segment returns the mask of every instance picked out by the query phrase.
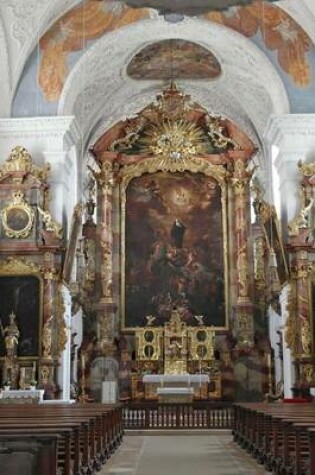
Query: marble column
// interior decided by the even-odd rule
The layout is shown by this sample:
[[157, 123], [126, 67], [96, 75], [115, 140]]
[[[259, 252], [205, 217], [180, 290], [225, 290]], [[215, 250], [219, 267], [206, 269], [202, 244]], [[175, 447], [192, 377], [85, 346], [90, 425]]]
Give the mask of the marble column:
[[250, 194], [249, 189], [249, 185], [251, 173], [246, 170], [247, 162], [247, 157], [235, 157], [234, 168], [231, 180], [234, 197], [233, 201], [234, 203], [234, 234], [236, 254], [236, 266], [238, 286], [236, 309], [236, 330], [238, 345], [239, 348], [251, 348], [253, 345], [253, 310], [250, 296], [251, 278], [250, 266], [249, 235]]
[[97, 337], [100, 353], [107, 355], [113, 355], [115, 348], [113, 343], [114, 337], [114, 317], [115, 307], [113, 301], [113, 235], [112, 222], [114, 177], [112, 160], [103, 160], [101, 164], [101, 169], [100, 173], [96, 175], [98, 190], [98, 229], [100, 260], [100, 272], [101, 294], [98, 303], [94, 306], [97, 311]]

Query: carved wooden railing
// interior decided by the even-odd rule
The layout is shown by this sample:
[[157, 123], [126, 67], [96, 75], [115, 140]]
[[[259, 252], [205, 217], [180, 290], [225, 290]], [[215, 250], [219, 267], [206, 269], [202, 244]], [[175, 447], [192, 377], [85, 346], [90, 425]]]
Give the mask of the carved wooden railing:
[[141, 403], [135, 403], [127, 405], [123, 408], [123, 423], [125, 429], [207, 429], [231, 429], [233, 420], [233, 406], [229, 403], [212, 403], [192, 404], [178, 403], [174, 404], [170, 403], [145, 402]]

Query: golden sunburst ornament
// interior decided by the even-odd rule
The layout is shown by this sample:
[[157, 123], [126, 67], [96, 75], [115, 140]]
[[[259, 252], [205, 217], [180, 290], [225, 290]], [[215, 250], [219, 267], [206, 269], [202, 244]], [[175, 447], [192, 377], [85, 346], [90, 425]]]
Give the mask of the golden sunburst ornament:
[[176, 121], [164, 121], [156, 125], [152, 125], [145, 133], [145, 136], [139, 141], [142, 152], [165, 158], [171, 159], [173, 161], [180, 161], [206, 152], [206, 148], [204, 140], [204, 131], [193, 123], [182, 120], [178, 120]]

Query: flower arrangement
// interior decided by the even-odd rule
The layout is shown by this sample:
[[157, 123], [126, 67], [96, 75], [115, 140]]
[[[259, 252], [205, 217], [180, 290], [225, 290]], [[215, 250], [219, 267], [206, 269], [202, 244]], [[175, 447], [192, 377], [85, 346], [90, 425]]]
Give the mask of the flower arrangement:
[[37, 380], [33, 379], [32, 378], [29, 382], [29, 385], [33, 387], [35, 387], [37, 384]]

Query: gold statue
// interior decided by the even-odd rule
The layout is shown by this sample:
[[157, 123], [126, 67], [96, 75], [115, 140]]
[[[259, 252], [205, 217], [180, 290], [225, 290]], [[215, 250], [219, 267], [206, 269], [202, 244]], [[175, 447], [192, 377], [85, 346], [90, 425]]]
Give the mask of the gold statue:
[[174, 340], [171, 340], [169, 347], [168, 346], [170, 357], [173, 358], [180, 358], [181, 356], [182, 346], [176, 339], [172, 339]]
[[16, 316], [13, 310], [9, 316], [9, 323], [4, 329], [0, 321], [0, 325], [1, 333], [4, 339], [7, 357], [12, 358], [17, 357], [17, 350], [20, 333], [16, 323]]

